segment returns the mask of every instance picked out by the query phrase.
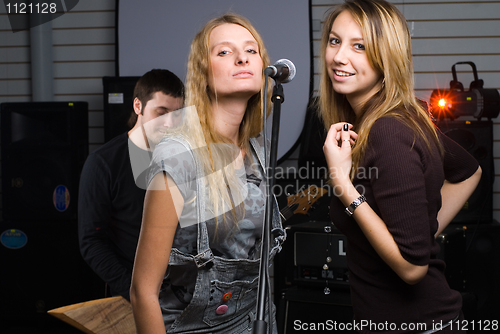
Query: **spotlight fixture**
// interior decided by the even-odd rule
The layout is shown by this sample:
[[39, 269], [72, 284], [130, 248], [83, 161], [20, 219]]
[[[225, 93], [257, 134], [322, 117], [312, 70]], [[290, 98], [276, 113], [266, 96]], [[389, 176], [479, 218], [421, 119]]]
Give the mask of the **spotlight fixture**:
[[[473, 62], [468, 61], [466, 62], [457, 62], [452, 67], [452, 71], [453, 79], [450, 83], [450, 90], [441, 90], [437, 89], [432, 91], [430, 102], [433, 116], [437, 119], [443, 119], [447, 118], [454, 119], [463, 116], [472, 116], [480, 120], [483, 116], [489, 120], [498, 116], [500, 112], [500, 95], [497, 89], [483, 89], [483, 80], [478, 78], [476, 67]], [[460, 64], [467, 64], [471, 66], [473, 71], [474, 79], [470, 84], [468, 91], [465, 91], [462, 83], [458, 81], [455, 67]]]

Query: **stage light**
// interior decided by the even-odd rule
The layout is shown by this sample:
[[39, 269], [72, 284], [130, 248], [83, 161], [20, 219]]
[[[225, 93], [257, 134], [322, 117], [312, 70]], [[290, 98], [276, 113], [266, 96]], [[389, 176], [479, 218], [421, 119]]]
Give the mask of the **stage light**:
[[[452, 66], [452, 71], [453, 79], [450, 83], [450, 90], [433, 90], [430, 101], [433, 116], [438, 119], [442, 119], [447, 118], [454, 119], [461, 116], [473, 116], [479, 120], [483, 117], [489, 119], [497, 117], [500, 112], [500, 95], [497, 89], [483, 89], [483, 80], [478, 79], [476, 67], [473, 62], [458, 62]], [[467, 64], [471, 66], [474, 74], [474, 80], [470, 84], [469, 90], [465, 91], [463, 85], [458, 81], [455, 68], [457, 64]]]

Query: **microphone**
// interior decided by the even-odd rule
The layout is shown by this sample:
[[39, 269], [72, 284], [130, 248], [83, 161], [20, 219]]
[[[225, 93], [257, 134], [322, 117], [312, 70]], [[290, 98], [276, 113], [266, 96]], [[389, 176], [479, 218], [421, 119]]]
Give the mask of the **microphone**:
[[291, 61], [287, 59], [281, 59], [277, 61], [276, 60], [275, 64], [267, 67], [264, 72], [265, 75], [270, 77], [277, 81], [284, 83], [290, 82], [295, 77], [296, 71], [295, 65]]

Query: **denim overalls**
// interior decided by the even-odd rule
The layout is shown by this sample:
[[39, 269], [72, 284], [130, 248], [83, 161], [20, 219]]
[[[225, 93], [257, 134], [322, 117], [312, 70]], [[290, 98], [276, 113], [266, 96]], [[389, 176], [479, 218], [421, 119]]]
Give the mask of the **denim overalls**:
[[[199, 219], [197, 238], [197, 255], [193, 256], [182, 252], [175, 248], [172, 248], [168, 266], [197, 265], [198, 271], [193, 296], [189, 304], [182, 312], [166, 333], [226, 333], [230, 334], [243, 333], [250, 333], [255, 316], [259, 273], [260, 259], [226, 259], [214, 255], [209, 247], [209, 238], [207, 230], [205, 215], [205, 194], [202, 182], [202, 174], [199, 162], [194, 156], [197, 167], [197, 179], [196, 183], [198, 200], [197, 211]], [[285, 238], [277, 205], [276, 200], [273, 215], [270, 251], [270, 260], [278, 252]], [[263, 168], [263, 148], [255, 137], [249, 141], [258, 158], [260, 164]], [[276, 332], [276, 324], [275, 319], [268, 320], [266, 311], [266, 320], [271, 329], [270, 333]], [[181, 137], [176, 139], [189, 149], [189, 145]], [[274, 305], [272, 305], [273, 314], [275, 313]]]

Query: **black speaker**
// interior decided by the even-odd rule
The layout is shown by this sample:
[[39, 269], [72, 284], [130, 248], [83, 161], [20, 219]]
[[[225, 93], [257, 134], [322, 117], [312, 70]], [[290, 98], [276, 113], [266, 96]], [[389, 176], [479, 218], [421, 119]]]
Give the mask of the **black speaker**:
[[[88, 102], [36, 102], [32, 103], [1, 103], [1, 150], [3, 219], [0, 223], [0, 258], [4, 260], [0, 283], [0, 321], [3, 330], [13, 326], [30, 326], [34, 333], [56, 333], [55, 327], [61, 327], [60, 321], [47, 314], [48, 310], [76, 303], [104, 297], [104, 283], [91, 270], [81, 257], [78, 244], [77, 211], [78, 188], [81, 170], [88, 154]], [[72, 333], [68, 327], [61, 329], [66, 333]]]
[[[29, 326], [37, 329], [34, 333], [55, 333], [54, 328], [65, 328], [61, 321], [46, 313], [51, 309], [105, 297], [104, 283], [90, 268], [84, 261], [80, 254], [78, 240], [77, 221], [31, 221], [2, 222], [0, 232], [0, 258], [4, 260], [0, 277], [0, 315], [1, 331], [12, 326]], [[73, 333], [66, 328], [65, 333]]]
[[437, 125], [442, 132], [459, 144], [473, 156], [477, 159], [482, 169], [482, 177], [476, 189], [470, 197], [462, 209], [453, 220], [453, 223], [467, 223], [490, 222], [493, 218], [493, 185], [495, 174], [494, 170], [493, 149], [493, 125], [492, 121], [458, 121], [442, 120], [437, 122]]
[[333, 291], [326, 296], [322, 290], [293, 287], [282, 292], [278, 304], [277, 320], [278, 324], [278, 332], [281, 334], [312, 332], [320, 333], [355, 332], [349, 326], [353, 324], [353, 312], [351, 304], [350, 293], [347, 291]]
[[453, 224], [446, 227], [436, 239], [436, 240], [440, 246], [440, 251], [437, 257], [446, 262], [445, 275], [448, 283], [451, 288], [458, 291], [464, 291], [466, 282], [465, 279], [465, 262], [466, 240], [466, 232], [467, 228], [464, 226], [458, 226]]
[[468, 320], [491, 320], [500, 318], [500, 307], [498, 303], [500, 299], [500, 223], [492, 221], [459, 226], [455, 224], [451, 224], [438, 236], [437, 240], [440, 245], [441, 250], [438, 256], [446, 262], [445, 274], [450, 287], [462, 293], [464, 317]]
[[496, 221], [486, 223], [467, 225], [466, 232], [465, 280], [465, 291], [475, 296], [477, 301], [477, 320], [489, 320], [500, 319], [500, 306], [499, 302], [500, 298], [500, 224]]
[[103, 90], [105, 138], [106, 142], [119, 135], [130, 130], [132, 126], [129, 121], [134, 112], [133, 107], [133, 94], [136, 83], [140, 77], [138, 76], [126, 76], [124, 77], [103, 77]]
[[33, 103], [1, 103], [1, 109], [2, 201], [4, 221], [35, 221], [76, 220], [79, 176], [88, 153], [88, 102], [35, 102]]

